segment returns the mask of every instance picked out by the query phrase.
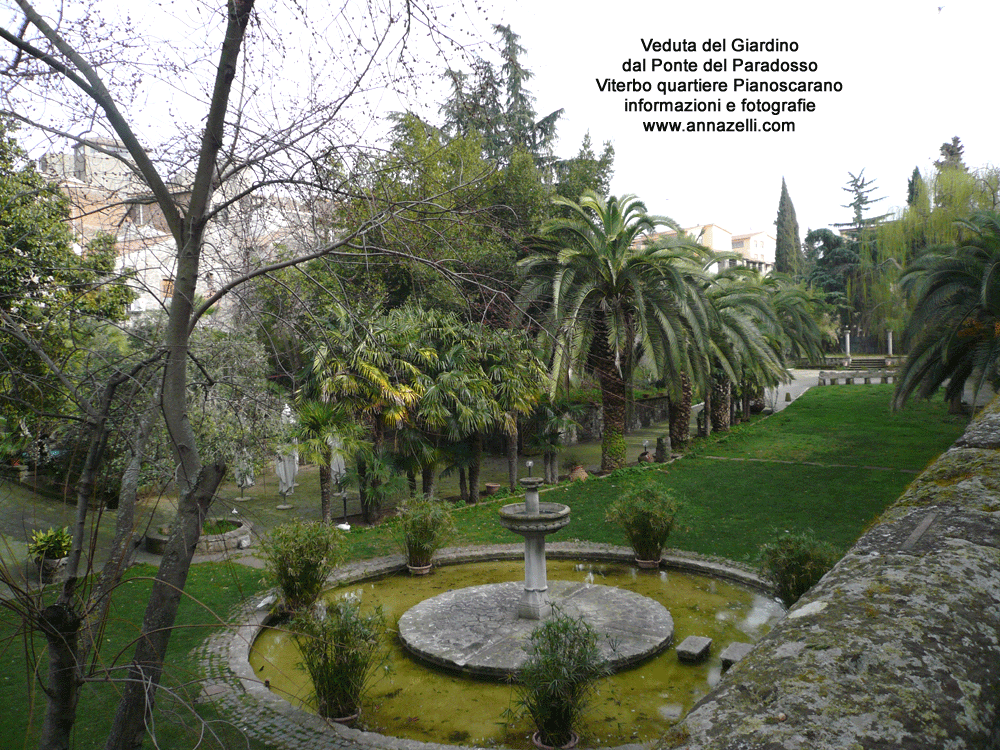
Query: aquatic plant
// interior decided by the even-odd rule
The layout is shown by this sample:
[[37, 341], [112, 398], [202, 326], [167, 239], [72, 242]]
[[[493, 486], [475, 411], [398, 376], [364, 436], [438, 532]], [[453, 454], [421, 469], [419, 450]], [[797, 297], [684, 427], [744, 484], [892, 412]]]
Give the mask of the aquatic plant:
[[594, 690], [596, 680], [611, 673], [598, 647], [598, 634], [586, 623], [557, 611], [531, 634], [528, 648], [529, 658], [518, 671], [514, 689], [517, 696], [515, 713], [523, 712], [529, 716], [536, 727], [541, 744], [553, 747], [560, 747], [571, 742], [574, 727], [583, 713]]
[[358, 600], [345, 596], [329, 607], [317, 606], [308, 613], [293, 620], [290, 626], [303, 659], [302, 665], [311, 677], [316, 708], [321, 717], [333, 719], [350, 718], [359, 713], [363, 699], [374, 677], [388, 665], [388, 649], [385, 637], [387, 629], [386, 619], [380, 607], [367, 614], [362, 614]]
[[342, 532], [335, 527], [315, 522], [299, 522], [280, 525], [272, 530], [263, 545], [263, 556], [268, 575], [277, 585], [281, 594], [280, 608], [291, 613], [305, 611], [315, 603], [325, 586], [326, 580], [343, 558], [344, 541]]
[[606, 513], [606, 521], [620, 526], [625, 533], [637, 558], [644, 561], [659, 560], [670, 533], [677, 525], [676, 518], [680, 508], [672, 490], [648, 484], [624, 494], [610, 505]]
[[408, 500], [399, 510], [399, 523], [398, 542], [407, 558], [407, 563], [412, 567], [422, 567], [430, 565], [434, 553], [445, 545], [455, 532], [455, 525], [450, 507], [446, 502], [424, 497]]

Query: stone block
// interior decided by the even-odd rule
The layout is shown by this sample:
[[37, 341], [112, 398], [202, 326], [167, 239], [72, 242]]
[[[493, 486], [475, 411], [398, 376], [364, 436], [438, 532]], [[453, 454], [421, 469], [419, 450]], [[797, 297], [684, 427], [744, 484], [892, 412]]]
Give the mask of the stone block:
[[676, 648], [678, 659], [683, 662], [692, 663], [696, 663], [704, 660], [709, 655], [712, 639], [707, 637], [697, 636], [692, 635], [685, 638]]
[[737, 642], [731, 644], [724, 649], [721, 654], [722, 667], [724, 671], [730, 668], [732, 665], [741, 660], [751, 651], [754, 645], [747, 643]]

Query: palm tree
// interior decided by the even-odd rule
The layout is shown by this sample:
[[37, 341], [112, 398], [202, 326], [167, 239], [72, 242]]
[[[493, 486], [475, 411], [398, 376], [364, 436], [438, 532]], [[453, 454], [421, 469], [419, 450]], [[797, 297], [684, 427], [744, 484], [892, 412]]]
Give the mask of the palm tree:
[[319, 479], [321, 503], [321, 518], [323, 523], [330, 523], [332, 519], [332, 507], [333, 477], [331, 467], [335, 451], [340, 451], [345, 436], [351, 432], [353, 425], [348, 422], [345, 410], [328, 402], [317, 400], [301, 400], [296, 406], [299, 446], [307, 460], [317, 463], [319, 467]]
[[893, 401], [893, 408], [902, 408], [912, 394], [928, 399], [944, 383], [946, 397], [957, 411], [967, 381], [974, 376], [976, 393], [987, 383], [996, 390], [1000, 385], [1000, 212], [984, 211], [973, 214], [968, 221], [959, 222], [963, 230], [963, 242], [957, 246], [933, 248], [913, 262], [900, 279], [900, 286], [917, 300], [904, 332], [904, 343], [909, 345], [909, 354], [900, 372]]
[[726, 268], [709, 279], [705, 291], [711, 309], [709, 344], [709, 356], [712, 374], [710, 386], [706, 386], [706, 410], [710, 414], [712, 427], [721, 430], [729, 429], [732, 386], [748, 380], [776, 384], [786, 377], [781, 352], [779, 336], [781, 329], [771, 298], [758, 272], [742, 266]]
[[403, 426], [410, 417], [410, 412], [422, 395], [416, 368], [400, 352], [399, 329], [384, 318], [372, 318], [364, 323], [345, 309], [338, 307], [329, 326], [312, 349], [312, 364], [301, 394], [303, 398], [341, 405], [359, 425], [367, 431], [371, 444], [367, 449], [359, 444], [356, 458], [362, 514], [366, 523], [373, 522], [380, 498], [379, 485], [385, 472], [380, 464], [385, 459], [384, 440], [387, 431]]
[[694, 245], [682, 239], [662, 246], [640, 242], [642, 235], [664, 225], [681, 232], [673, 220], [648, 215], [644, 204], [634, 196], [603, 198], [588, 190], [577, 203], [558, 196], [553, 202], [567, 209], [568, 217], [548, 220], [533, 245], [534, 253], [518, 263], [527, 278], [521, 290], [521, 309], [540, 313], [542, 327], [552, 343], [551, 365], [554, 383], [559, 383], [572, 366], [589, 368], [599, 380], [603, 409], [602, 470], [609, 471], [624, 466], [626, 417], [628, 390], [639, 356], [645, 357], [656, 374], [674, 381], [691, 370], [688, 341], [701, 338], [708, 324], [698, 285], [691, 282], [697, 271], [691, 259], [699, 253]]

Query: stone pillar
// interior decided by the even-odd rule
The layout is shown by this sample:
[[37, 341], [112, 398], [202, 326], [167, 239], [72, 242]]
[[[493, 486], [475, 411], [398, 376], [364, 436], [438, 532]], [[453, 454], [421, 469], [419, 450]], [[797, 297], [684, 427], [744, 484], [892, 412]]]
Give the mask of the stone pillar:
[[893, 357], [893, 332], [890, 328], [887, 332], [887, 351], [888, 357]]
[[[519, 618], [538, 620], [547, 618], [551, 612], [551, 606], [548, 595], [545, 549], [545, 531], [525, 531], [525, 580], [524, 591], [518, 606], [518, 614]], [[539, 515], [539, 486], [543, 482], [542, 478], [528, 477], [519, 480], [525, 491], [525, 515]]]
[[847, 360], [851, 360], [851, 348], [850, 331], [849, 329], [845, 331], [845, 353]]

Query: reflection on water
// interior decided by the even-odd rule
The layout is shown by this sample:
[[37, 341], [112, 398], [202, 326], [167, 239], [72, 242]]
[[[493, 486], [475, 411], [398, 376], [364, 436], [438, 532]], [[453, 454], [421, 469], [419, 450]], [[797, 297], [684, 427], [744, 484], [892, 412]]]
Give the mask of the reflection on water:
[[[745, 588], [713, 578], [671, 571], [640, 571], [629, 565], [578, 563], [548, 560], [548, 578], [616, 586], [659, 600], [671, 613], [675, 628], [674, 646], [690, 634], [713, 638], [711, 658], [701, 665], [680, 664], [673, 648], [633, 669], [612, 676], [602, 683], [580, 730], [581, 744], [610, 746], [656, 738], [680, 718], [721, 679], [720, 652], [733, 641], [752, 642], [763, 636], [784, 613], [779, 604]], [[524, 720], [508, 728], [500, 716], [513, 700], [509, 685], [460, 678], [413, 662], [398, 645], [394, 646], [392, 671], [378, 680], [362, 713], [366, 728], [396, 736], [432, 742], [529, 747], [530, 726]], [[440, 568], [428, 577], [397, 576], [330, 591], [329, 596], [359, 595], [366, 606], [381, 605], [391, 623], [414, 604], [448, 590], [489, 583], [523, 580], [523, 562], [480, 563]], [[269, 679], [271, 688], [294, 703], [308, 705], [310, 687], [304, 673], [295, 667], [301, 659], [289, 636], [276, 628], [260, 634], [250, 658], [259, 679]]]

